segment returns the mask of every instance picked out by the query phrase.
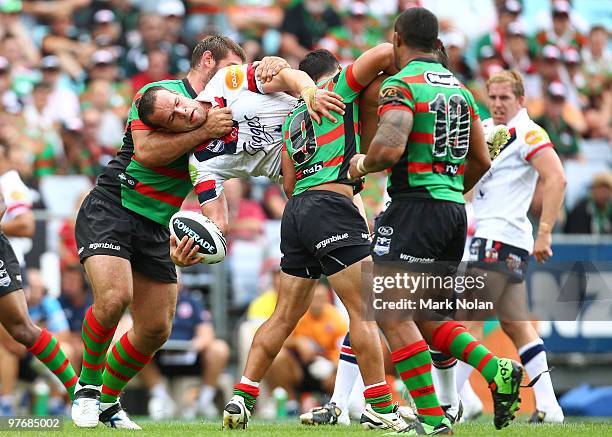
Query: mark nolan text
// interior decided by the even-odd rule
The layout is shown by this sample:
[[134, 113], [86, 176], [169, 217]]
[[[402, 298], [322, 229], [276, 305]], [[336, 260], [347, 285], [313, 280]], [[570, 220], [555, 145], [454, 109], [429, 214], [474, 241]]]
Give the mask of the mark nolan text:
[[379, 310], [431, 310], [435, 311], [446, 310], [494, 310], [494, 306], [493, 302], [476, 299], [472, 300], [464, 299], [451, 300], [451, 299], [440, 300], [430, 299], [417, 299], [415, 300], [403, 298], [398, 300], [387, 301], [383, 299], [374, 299], [373, 303], [374, 309]]

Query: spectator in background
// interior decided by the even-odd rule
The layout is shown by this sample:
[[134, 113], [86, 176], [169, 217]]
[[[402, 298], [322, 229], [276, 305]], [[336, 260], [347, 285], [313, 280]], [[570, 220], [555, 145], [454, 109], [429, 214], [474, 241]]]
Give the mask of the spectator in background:
[[0, 110], [8, 112], [12, 114], [16, 114], [20, 113], [23, 107], [23, 103], [16, 93], [11, 88], [11, 68], [8, 60], [4, 57], [0, 57]]
[[[25, 99], [31, 92], [33, 87], [33, 83], [40, 80], [40, 74], [32, 68], [38, 65], [38, 61], [32, 62], [28, 59], [26, 52], [22, 50], [23, 41], [19, 38], [8, 33], [2, 40], [0, 46], [0, 54], [8, 60], [11, 68], [11, 78], [12, 88], [20, 98]], [[36, 59], [40, 59], [39, 55]]]
[[569, 212], [565, 225], [564, 232], [574, 234], [612, 234], [612, 172], [608, 171], [595, 175], [591, 187], [591, 193], [583, 199]]
[[[117, 63], [117, 59], [111, 51], [104, 49], [96, 51], [92, 56], [88, 76], [88, 83], [85, 89], [81, 94], [80, 98], [81, 102], [81, 109], [85, 110], [90, 107], [91, 102], [94, 98], [91, 94], [91, 89], [90, 84], [97, 80], [101, 80], [108, 81], [111, 85], [111, 94], [109, 104], [114, 113], [123, 121], [130, 108], [133, 95], [133, 91], [129, 82], [119, 79], [119, 69]], [[105, 145], [109, 142], [102, 140]], [[121, 145], [114, 142], [114, 146]]]
[[180, 72], [187, 72], [190, 67], [189, 60], [191, 53], [188, 42], [183, 37], [183, 33], [185, 9], [183, 3], [179, 0], [161, 0], [158, 6], [158, 13], [163, 18], [166, 30], [165, 30], [163, 42], [164, 48], [171, 56], [172, 65], [171, 68], [174, 75]]
[[117, 149], [122, 142], [124, 132], [124, 119], [117, 114], [116, 105], [122, 108], [124, 107], [122, 99], [117, 97], [114, 92], [113, 85], [109, 80], [98, 79], [90, 82], [88, 96], [91, 100], [84, 102], [84, 106], [97, 110], [100, 114], [100, 118], [97, 139], [100, 146]]
[[574, 48], [568, 48], [563, 53], [563, 60], [565, 68], [569, 77], [569, 81], [574, 88], [579, 91], [579, 96], [581, 104], [581, 107], [585, 107], [587, 103], [586, 91], [587, 85], [585, 77], [582, 71], [582, 62], [580, 52]]
[[57, 126], [65, 126], [71, 129], [79, 129], [83, 126], [80, 114], [80, 108], [78, 95], [71, 87], [67, 85], [62, 76], [62, 65], [59, 57], [52, 55], [44, 57], [41, 61], [40, 68], [42, 72], [42, 80], [53, 87], [44, 110], [44, 117], [51, 120]]
[[503, 54], [505, 61], [509, 68], [517, 71], [524, 75], [532, 76], [536, 73], [536, 69], [533, 63], [527, 33], [526, 27], [522, 21], [514, 21], [508, 25], [506, 50]]
[[121, 43], [122, 30], [120, 22], [119, 23], [113, 11], [109, 9], [100, 9], [93, 16], [93, 27], [91, 37], [97, 47], [102, 47], [111, 52], [114, 58], [118, 58], [122, 56], [125, 50]]
[[346, 65], [351, 63], [364, 52], [384, 41], [385, 37], [379, 26], [372, 26], [372, 21], [369, 16], [370, 11], [367, 4], [360, 1], [353, 1], [349, 6], [347, 11], [342, 14], [342, 25], [331, 28], [325, 37], [319, 41], [318, 46], [332, 52], [342, 65]]
[[309, 309], [298, 323], [291, 336], [286, 341], [266, 375], [265, 380], [269, 388], [281, 387], [287, 391], [288, 396], [287, 409], [289, 413], [297, 414], [299, 410], [299, 394], [303, 392], [320, 392], [331, 394], [333, 390], [339, 349], [348, 328], [346, 321], [339, 311], [330, 302], [330, 288], [326, 285], [320, 282], [315, 289], [313, 299]]
[[474, 72], [467, 62], [465, 55], [465, 50], [466, 42], [465, 37], [459, 30], [452, 30], [441, 35], [441, 39], [446, 49], [448, 57], [448, 67], [462, 83], [467, 83], [472, 82], [475, 78]]
[[174, 408], [174, 403], [162, 381], [162, 374], [167, 376], [184, 375], [187, 367], [193, 367], [201, 376], [201, 383], [196, 403], [183, 409], [182, 416], [192, 418], [198, 413], [208, 418], [217, 417], [219, 413], [214, 404], [214, 399], [217, 389], [217, 385], [219, 377], [225, 368], [230, 356], [229, 345], [223, 340], [216, 338], [211, 315], [204, 307], [199, 299], [186, 289], [179, 287], [177, 306], [169, 342], [174, 340], [191, 341], [191, 346], [189, 350], [171, 350], [171, 345], [166, 349], [160, 350], [152, 361], [141, 371], [140, 376], [151, 394], [149, 405], [149, 414], [154, 418], [165, 418]]
[[285, 14], [281, 28], [281, 34], [280, 53], [292, 66], [297, 66], [298, 62], [306, 56], [306, 54], [317, 46], [319, 40], [332, 28], [343, 25], [340, 18], [334, 9], [332, 5], [325, 0], [304, 0], [291, 5], [286, 9]]
[[222, 34], [238, 41], [238, 34], [232, 27], [228, 20], [223, 0], [186, 0], [189, 13], [186, 22], [186, 36], [193, 42], [200, 40], [206, 35], [215, 34]]
[[572, 24], [570, 19], [571, 7], [570, 1], [562, 0], [553, 0], [551, 10], [552, 18], [552, 24], [551, 28], [542, 30], [536, 34], [536, 42], [542, 47], [549, 45], [555, 45], [561, 50], [573, 47], [579, 50], [585, 45], [586, 39]]
[[40, 53], [30, 37], [30, 33], [20, 20], [20, 15], [22, 11], [22, 2], [17, 0], [5, 1], [0, 2], [0, 40], [9, 35], [18, 43], [20, 55], [28, 66], [32, 66], [37, 64], [40, 59]]
[[271, 182], [265, 189], [262, 205], [268, 219], [277, 221], [282, 219], [282, 217], [287, 200], [286, 196], [279, 185]]
[[131, 78], [131, 83], [134, 93], [139, 90], [145, 85], [152, 82], [163, 80], [169, 80], [175, 78], [171, 73], [170, 75], [168, 68], [169, 56], [167, 52], [161, 49], [153, 49], [147, 53], [147, 68], [142, 72], [136, 74]]
[[548, 86], [544, 103], [544, 114], [539, 118], [533, 120], [547, 132], [554, 147], [556, 152], [562, 160], [573, 159], [578, 159], [580, 153], [578, 141], [579, 135], [569, 123], [565, 120], [563, 110], [565, 103], [566, 88], [559, 82], [553, 82]]
[[609, 33], [604, 26], [596, 25], [591, 28], [589, 35], [588, 44], [582, 49], [582, 56], [584, 60], [583, 65], [589, 87], [589, 95], [597, 94], [601, 92], [606, 80], [610, 80], [612, 76], [612, 52], [610, 51], [608, 43], [609, 39]]
[[522, 5], [520, 1], [514, 0], [507, 0], [502, 2], [501, 7], [498, 8], [498, 18], [496, 27], [479, 39], [476, 43], [476, 55], [478, 59], [481, 56], [482, 48], [486, 46], [490, 47], [496, 52], [500, 54], [505, 52], [506, 48], [506, 44], [507, 32], [509, 24], [517, 20], [522, 11]]

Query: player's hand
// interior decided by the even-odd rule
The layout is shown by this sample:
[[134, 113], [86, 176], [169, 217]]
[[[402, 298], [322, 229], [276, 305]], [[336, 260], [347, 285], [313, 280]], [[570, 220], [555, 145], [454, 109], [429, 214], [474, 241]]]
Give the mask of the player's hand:
[[363, 176], [365, 175], [358, 169], [357, 164], [360, 159], [365, 158], [365, 154], [355, 154], [351, 159], [349, 168], [347, 176], [349, 180], [356, 180]]
[[307, 105], [308, 111], [311, 117], [317, 124], [321, 124], [321, 116], [326, 118], [336, 124], [337, 120], [330, 112], [334, 111], [341, 115], [344, 115], [345, 104], [344, 104], [340, 95], [332, 92], [314, 87], [310, 87], [302, 90], [301, 95]]
[[223, 137], [231, 132], [233, 126], [233, 122], [231, 110], [228, 108], [211, 108], [208, 112], [207, 118], [202, 128], [207, 136], [207, 139]]
[[537, 262], [541, 263], [545, 263], [553, 254], [551, 247], [552, 243], [552, 236], [550, 231], [545, 232], [539, 232], [534, 245], [533, 254]]
[[186, 267], [194, 265], [202, 261], [204, 257], [197, 254], [199, 247], [198, 245], [194, 245], [194, 239], [184, 236], [181, 241], [177, 244], [177, 240], [175, 236], [171, 235], [170, 238], [170, 257], [175, 264], [180, 267]]
[[266, 56], [260, 61], [254, 62], [253, 64], [256, 68], [256, 76], [258, 80], [262, 83], [266, 83], [271, 81], [282, 69], [286, 68], [290, 68], [289, 63], [284, 59], [280, 57], [274, 56]]

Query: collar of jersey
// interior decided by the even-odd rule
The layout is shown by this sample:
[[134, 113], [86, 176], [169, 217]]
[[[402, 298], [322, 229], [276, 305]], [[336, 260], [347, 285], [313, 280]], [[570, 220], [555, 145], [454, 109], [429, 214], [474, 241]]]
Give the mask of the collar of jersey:
[[419, 57], [411, 60], [409, 63], [416, 62], [421, 62], [430, 63], [439, 64], [439, 63], [436, 59], [427, 57]]
[[183, 84], [186, 90], [190, 96], [192, 98], [196, 98], [198, 94], [195, 91], [187, 79], [188, 78], [183, 78], [185, 79], [182, 79]]

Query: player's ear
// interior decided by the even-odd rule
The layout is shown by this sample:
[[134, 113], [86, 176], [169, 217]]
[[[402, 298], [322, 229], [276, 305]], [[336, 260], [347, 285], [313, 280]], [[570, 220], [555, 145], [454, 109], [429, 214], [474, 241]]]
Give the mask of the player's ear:
[[518, 101], [521, 106], [525, 106], [526, 98], [525, 96], [520, 96], [519, 98], [518, 96]]
[[399, 48], [401, 45], [401, 38], [400, 38], [398, 33], [396, 32], [394, 32], [393, 37], [393, 44], [394, 46]]
[[202, 57], [200, 63], [200, 67], [203, 68], [209, 69], [214, 67], [216, 63], [212, 54], [210, 51], [205, 51], [202, 55]]

